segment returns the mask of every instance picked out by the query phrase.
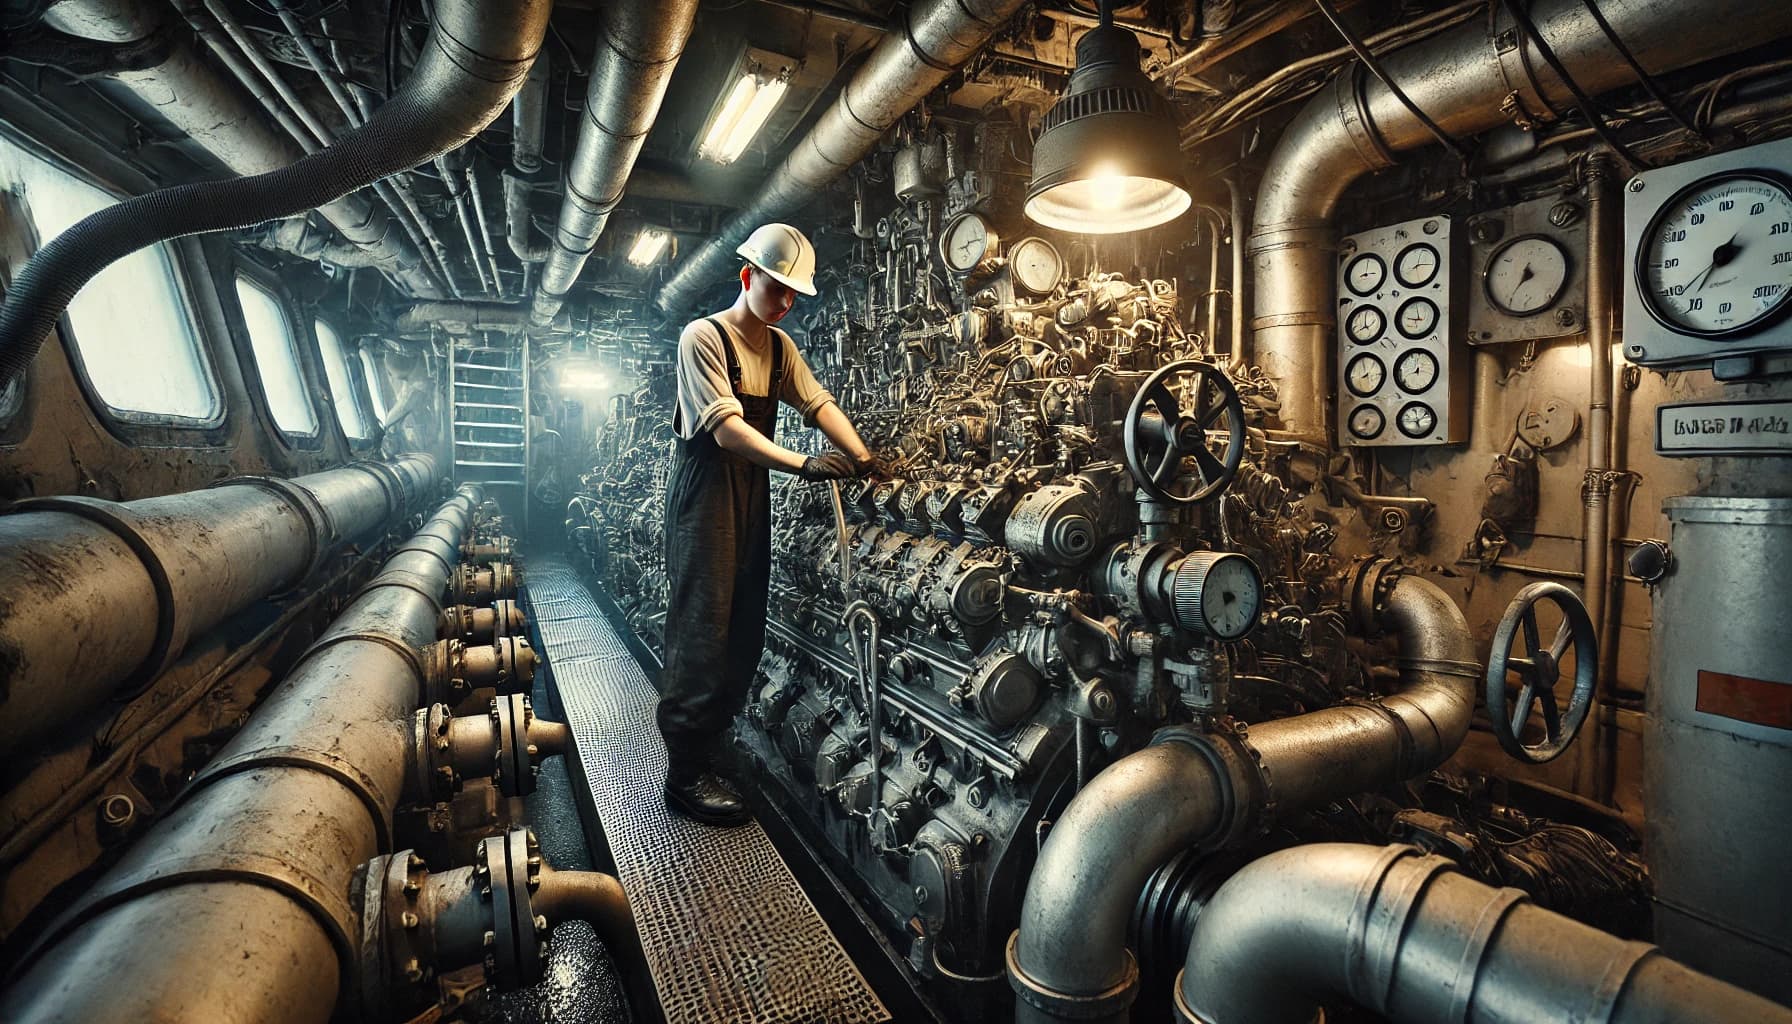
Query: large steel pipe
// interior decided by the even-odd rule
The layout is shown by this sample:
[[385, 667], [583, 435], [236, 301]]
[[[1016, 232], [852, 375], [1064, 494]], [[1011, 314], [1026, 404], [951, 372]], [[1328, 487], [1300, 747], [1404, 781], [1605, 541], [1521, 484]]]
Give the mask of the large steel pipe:
[[7, 581], [8, 599], [0, 604], [0, 749], [17, 750], [47, 738], [56, 727], [116, 696], [131, 696], [183, 652], [189, 640], [263, 597], [297, 586], [338, 544], [363, 540], [390, 526], [428, 495], [436, 463], [430, 455], [408, 455], [386, 463], [364, 462], [287, 481], [255, 477], [236, 478], [208, 489], [123, 503], [78, 497], [50, 497], [19, 502], [0, 521], [0, 577]]
[[1646, 943], [1630, 942], [1533, 905], [1520, 890], [1494, 888], [1458, 874], [1454, 862], [1410, 848], [1328, 843], [1277, 851], [1249, 864], [1220, 887], [1201, 911], [1176, 995], [1178, 1018], [1186, 1024], [1303, 1024], [1316, 1018], [1322, 1001], [1350, 1001], [1398, 1024], [1429, 1024], [1440, 1021], [1573, 1021], [1591, 1024], [1686, 1021], [1792, 1022], [1792, 1011], [1673, 961]]
[[[1335, 208], [1348, 187], [1363, 175], [1393, 166], [1399, 153], [1434, 144], [1436, 140], [1410, 110], [1372, 75], [1338, 74], [1310, 100], [1282, 134], [1262, 178], [1249, 245], [1255, 276], [1252, 356], [1279, 385], [1282, 421], [1289, 430], [1317, 439], [1327, 436], [1330, 340], [1335, 324]], [[1462, 139], [1508, 123], [1514, 103], [1522, 114], [1541, 119], [1574, 105], [1568, 89], [1502, 7], [1495, 5], [1493, 15], [1381, 57], [1382, 66], [1408, 97], [1449, 135]], [[1647, 0], [1599, 0], [1599, 10], [1647, 72], [1661, 74], [1792, 35], [1792, 4], [1739, 0], [1716, 0], [1695, 6]], [[1593, 17], [1585, 0], [1534, 0], [1529, 18], [1582, 90], [1595, 94], [1634, 83], [1634, 74]]]
[[1338, 706], [1225, 734], [1166, 729], [1147, 747], [1106, 769], [1075, 797], [1053, 826], [1028, 885], [1019, 928], [1009, 942], [1009, 978], [1017, 993], [1017, 1021], [1124, 1020], [1138, 987], [1138, 967], [1125, 943], [1128, 918], [1150, 873], [1176, 853], [1194, 846], [1219, 849], [1260, 828], [1272, 811], [1303, 807], [1416, 775], [1441, 763], [1457, 750], [1468, 731], [1480, 668], [1467, 622], [1449, 596], [1423, 578], [1359, 576], [1358, 615], [1396, 635], [1400, 639], [1399, 692], [1378, 701]]
[[[447, 576], [430, 553], [408, 549], [389, 561], [223, 750], [189, 785], [173, 809], [26, 952], [28, 971], [0, 1000], [0, 1019], [17, 1022], [84, 1021], [325, 1022], [356, 965], [361, 932], [358, 911], [349, 898], [361, 864], [391, 848], [391, 816], [405, 781], [411, 725], [423, 684], [420, 648], [433, 640]], [[438, 511], [425, 530], [468, 530], [480, 495], [470, 484]]]
[[736, 247], [759, 225], [779, 219], [816, 200], [816, 194], [862, 159], [903, 115], [978, 52], [1021, 6], [1020, 0], [925, 0], [907, 8], [903, 30], [890, 32], [791, 153], [762, 186], [758, 195], [676, 271], [656, 296], [655, 303], [666, 313], [677, 313], [697, 300], [702, 289], [723, 282]]

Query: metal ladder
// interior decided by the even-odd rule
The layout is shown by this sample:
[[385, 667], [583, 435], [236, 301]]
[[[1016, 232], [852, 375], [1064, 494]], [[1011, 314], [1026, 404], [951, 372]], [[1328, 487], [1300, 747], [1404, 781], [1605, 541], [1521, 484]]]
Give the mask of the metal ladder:
[[527, 339], [491, 335], [484, 338], [454, 338], [450, 344], [450, 381], [455, 483], [476, 482], [495, 487], [516, 489], [516, 503], [505, 502], [511, 509], [522, 511], [526, 531], [529, 448], [529, 355]]

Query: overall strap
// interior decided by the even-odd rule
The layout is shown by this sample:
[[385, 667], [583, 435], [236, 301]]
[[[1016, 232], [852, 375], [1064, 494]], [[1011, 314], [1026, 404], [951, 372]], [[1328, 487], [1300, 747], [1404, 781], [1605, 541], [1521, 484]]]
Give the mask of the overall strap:
[[731, 388], [736, 398], [740, 397], [742, 375], [736, 352], [730, 334], [715, 316], [705, 318], [716, 330], [723, 344]]
[[780, 328], [768, 327], [772, 344], [771, 365], [768, 391], [767, 395], [775, 401], [781, 397], [781, 385], [785, 370], [784, 354], [786, 344], [790, 339]]

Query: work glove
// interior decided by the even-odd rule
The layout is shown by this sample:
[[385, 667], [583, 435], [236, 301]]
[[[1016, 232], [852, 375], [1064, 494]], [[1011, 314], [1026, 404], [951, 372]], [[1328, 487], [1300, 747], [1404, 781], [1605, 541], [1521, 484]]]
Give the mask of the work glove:
[[867, 458], [854, 460], [856, 477], [877, 480], [889, 480], [892, 476], [891, 467], [886, 459], [873, 450], [868, 450]]
[[831, 451], [819, 456], [811, 456], [806, 458], [798, 473], [802, 480], [813, 482], [846, 479], [861, 475], [855, 461], [845, 454], [837, 451]]

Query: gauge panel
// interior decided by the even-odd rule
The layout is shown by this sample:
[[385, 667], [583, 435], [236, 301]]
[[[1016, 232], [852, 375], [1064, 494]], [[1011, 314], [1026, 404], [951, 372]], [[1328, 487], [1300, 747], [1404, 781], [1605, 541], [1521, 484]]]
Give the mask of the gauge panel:
[[1031, 236], [1017, 241], [1009, 251], [1008, 260], [1013, 280], [1023, 290], [1035, 295], [1049, 295], [1057, 290], [1064, 278], [1065, 264], [1059, 251], [1047, 239]]
[[1544, 234], [1532, 234], [1509, 239], [1491, 254], [1482, 272], [1482, 283], [1487, 301], [1497, 311], [1511, 317], [1529, 317], [1545, 312], [1557, 303], [1567, 286], [1570, 266], [1568, 255], [1560, 243]]
[[1389, 446], [1456, 443], [1467, 439], [1467, 358], [1452, 359], [1452, 346], [1460, 343], [1460, 324], [1452, 289], [1461, 272], [1451, 264], [1459, 255], [1453, 241], [1451, 217], [1439, 215], [1368, 230], [1341, 240], [1337, 268], [1338, 438], [1343, 444]]
[[967, 275], [987, 267], [994, 259], [999, 237], [986, 219], [978, 213], [968, 212], [959, 215], [947, 223], [942, 231], [939, 244], [942, 260], [953, 273]]

